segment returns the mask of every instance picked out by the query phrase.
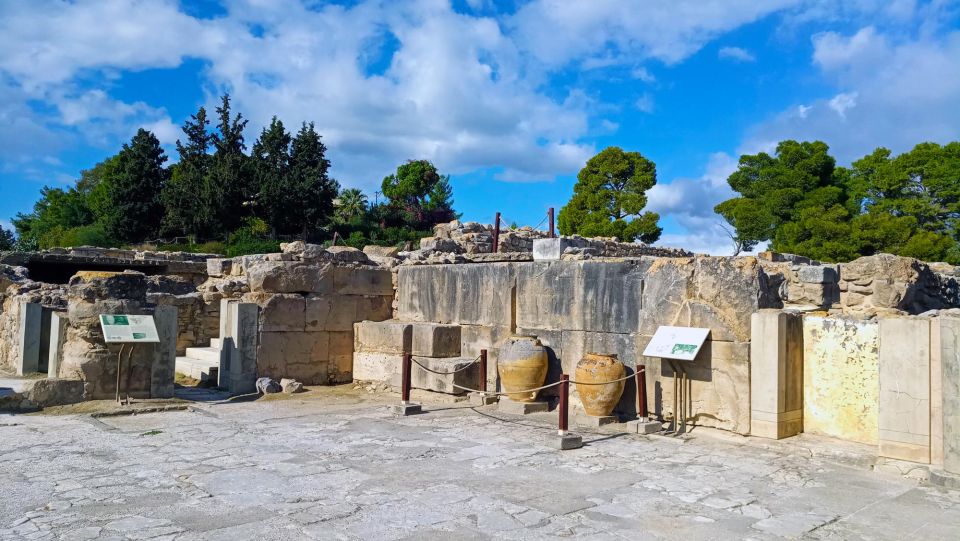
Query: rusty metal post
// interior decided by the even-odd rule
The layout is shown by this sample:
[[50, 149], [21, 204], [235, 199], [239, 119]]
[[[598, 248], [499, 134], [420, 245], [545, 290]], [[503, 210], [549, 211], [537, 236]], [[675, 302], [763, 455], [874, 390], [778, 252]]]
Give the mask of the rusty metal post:
[[549, 238], [555, 238], [555, 223], [554, 208], [550, 207], [548, 210]]
[[401, 385], [401, 400], [402, 404], [408, 404], [410, 400], [411, 384], [412, 358], [412, 353], [404, 353], [402, 362]]
[[486, 349], [480, 349], [479, 370], [480, 373], [479, 390], [485, 393], [487, 390], [487, 356], [488, 354]]
[[566, 374], [562, 374], [559, 389], [559, 404], [558, 408], [559, 426], [558, 434], [561, 436], [567, 434], [568, 426], [569, 376]]
[[646, 421], [648, 416], [646, 386], [645, 369], [645, 365], [637, 364], [635, 372], [635, 380], [637, 388], [637, 414], [641, 421]]
[[492, 253], [498, 253], [499, 233], [500, 231], [501, 213], [497, 211], [495, 218], [495, 222], [493, 234], [493, 240]]

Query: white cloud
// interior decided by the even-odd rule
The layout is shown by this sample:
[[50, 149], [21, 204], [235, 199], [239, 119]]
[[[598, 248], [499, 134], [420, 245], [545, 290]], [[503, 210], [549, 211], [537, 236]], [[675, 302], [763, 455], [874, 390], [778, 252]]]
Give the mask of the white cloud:
[[650, 114], [654, 111], [654, 101], [652, 95], [649, 93], [643, 93], [635, 102], [635, 106], [639, 111]]
[[631, 70], [631, 76], [635, 79], [639, 80], [646, 83], [652, 83], [656, 81], [655, 77], [649, 70], [642, 66], [638, 66]]
[[721, 47], [718, 52], [718, 57], [721, 59], [727, 59], [739, 62], [754, 62], [756, 59], [754, 55], [749, 51], [743, 48], [737, 47], [728, 47]]
[[841, 93], [836, 95], [827, 102], [828, 107], [836, 112], [840, 117], [846, 119], [846, 111], [856, 106], [858, 93], [856, 92], [852, 92], [850, 93]]

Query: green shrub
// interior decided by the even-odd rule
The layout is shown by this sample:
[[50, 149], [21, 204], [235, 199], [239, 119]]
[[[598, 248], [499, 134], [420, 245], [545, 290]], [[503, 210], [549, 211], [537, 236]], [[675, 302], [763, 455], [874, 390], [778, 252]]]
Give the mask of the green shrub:
[[53, 228], [41, 236], [39, 243], [41, 249], [61, 247], [93, 246], [107, 248], [117, 246], [100, 225], [92, 224], [67, 229], [59, 225]]

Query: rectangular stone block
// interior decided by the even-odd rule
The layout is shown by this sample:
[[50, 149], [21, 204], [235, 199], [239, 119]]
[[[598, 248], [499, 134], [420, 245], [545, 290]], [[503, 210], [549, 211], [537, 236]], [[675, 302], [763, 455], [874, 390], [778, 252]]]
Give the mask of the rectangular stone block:
[[328, 353], [329, 357], [328, 368], [328, 377], [330, 383], [347, 383], [353, 380], [352, 370], [354, 342], [354, 332], [329, 332], [329, 338]]
[[20, 313], [18, 334], [19, 340], [18, 356], [15, 368], [16, 374], [20, 376], [36, 373], [39, 369], [40, 349], [41, 343], [42, 309], [41, 305], [37, 303], [21, 302], [19, 307]]
[[879, 365], [880, 375], [879, 418], [879, 446], [881, 456], [924, 463], [930, 463], [930, 319], [898, 317], [879, 320], [880, 338]]
[[942, 399], [943, 469], [950, 473], [960, 475], [960, 318], [948, 317], [940, 317], [940, 323], [941, 371], [942, 375], [941, 384]]
[[151, 368], [150, 398], [173, 398], [175, 389], [174, 382], [175, 376], [178, 311], [177, 307], [158, 305], [154, 312], [154, 319], [160, 342], [154, 345], [153, 360]]
[[66, 312], [54, 312], [51, 314], [48, 370], [48, 378], [55, 378], [59, 377], [59, 367], [62, 360], [63, 348], [66, 338], [66, 334], [69, 321]]
[[354, 324], [354, 350], [360, 352], [377, 352], [401, 355], [406, 352], [412, 351], [413, 329], [412, 324], [395, 320], [389, 320], [380, 322], [364, 321]]
[[473, 359], [480, 355], [480, 349], [487, 349], [488, 366], [487, 381], [488, 389], [496, 389], [498, 377], [497, 368], [500, 347], [511, 334], [510, 327], [496, 326], [461, 325], [460, 329], [461, 337], [461, 356]]
[[336, 267], [333, 274], [333, 291], [340, 295], [393, 296], [392, 271], [379, 268]]
[[[469, 391], [458, 387], [465, 387], [469, 389], [478, 389], [479, 383], [478, 365], [470, 359], [456, 358], [450, 358], [446, 359], [417, 357], [412, 365], [411, 380], [412, 388], [455, 395], [465, 394]], [[390, 381], [392, 386], [401, 387], [400, 368], [398, 364], [396, 373], [392, 373]], [[429, 370], [423, 369], [421, 364]]]
[[261, 293], [248, 293], [242, 298], [246, 302], [253, 302], [260, 306], [260, 332], [272, 332], [305, 331], [305, 300], [303, 295], [293, 293], [283, 294]]
[[452, 325], [429, 323], [413, 323], [412, 328], [412, 353], [417, 356], [434, 357], [443, 357], [447, 358], [460, 356], [461, 350], [461, 333], [459, 325]]
[[532, 251], [534, 261], [559, 261], [565, 249], [570, 247], [585, 246], [587, 242], [577, 242], [573, 239], [558, 237], [552, 238], [534, 239]]
[[229, 305], [230, 339], [230, 347], [228, 351], [228, 390], [234, 395], [251, 393], [256, 391], [256, 385], [258, 357], [258, 315], [259, 307], [253, 303], [233, 303]]
[[541, 413], [549, 411], [549, 403], [545, 401], [527, 402], [518, 402], [503, 396], [498, 403], [498, 411], [509, 414], [518, 415], [525, 415], [535, 413]]
[[344, 295], [307, 295], [305, 302], [305, 331], [349, 331], [353, 329], [353, 324], [359, 320], [357, 313], [359, 297]]
[[271, 377], [275, 379], [287, 378], [294, 379], [308, 385], [323, 385], [328, 383], [329, 353], [329, 332], [271, 332], [261, 334], [257, 365], [258, 377]]
[[355, 351], [353, 355], [353, 363], [352, 372], [354, 381], [369, 381], [376, 382], [391, 383], [392, 377], [396, 374], [400, 374], [402, 364], [402, 355], [379, 352], [367, 352]]
[[943, 383], [941, 322], [942, 318], [935, 318], [930, 320], [930, 408], [931, 412], [930, 421], [930, 463], [942, 467], [943, 463], [943, 450], [944, 446], [943, 435], [943, 400], [942, 387]]
[[207, 268], [207, 274], [212, 277], [217, 277], [228, 276], [232, 274], [233, 260], [228, 258], [211, 258], [206, 260]]
[[472, 265], [436, 265], [402, 266], [398, 272], [397, 306], [399, 319], [406, 321], [427, 321], [439, 323], [464, 324], [510, 327], [514, 319], [514, 285], [516, 281], [515, 268], [532, 263], [491, 263]]
[[[750, 357], [751, 435], [775, 439], [788, 437], [802, 432], [803, 386], [803, 326], [801, 314], [770, 310], [763, 310], [752, 315], [752, 340], [750, 344]], [[714, 348], [723, 347], [721, 343], [713, 342]]]
[[357, 303], [356, 314], [356, 321], [381, 321], [391, 319], [393, 310], [392, 304], [393, 300], [393, 296], [359, 296], [355, 298]]

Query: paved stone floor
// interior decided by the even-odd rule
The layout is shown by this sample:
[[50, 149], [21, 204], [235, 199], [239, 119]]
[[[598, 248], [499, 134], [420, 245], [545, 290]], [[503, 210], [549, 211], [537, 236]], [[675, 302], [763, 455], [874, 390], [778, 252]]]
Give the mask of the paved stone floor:
[[695, 432], [686, 440], [644, 436], [585, 435], [586, 447], [560, 453], [549, 446], [555, 433], [546, 423], [551, 417], [532, 419], [500, 415], [493, 406], [475, 410], [460, 404], [434, 405], [426, 415], [396, 419], [387, 410], [389, 395], [367, 394], [349, 387], [244, 403], [196, 403], [194, 410], [94, 418], [87, 414], [0, 415], [0, 539], [252, 539], [532, 539], [564, 537], [591, 539], [772, 539], [777, 538], [934, 540], [960, 538], [960, 492], [924, 486], [916, 481], [839, 463], [796, 444]]

